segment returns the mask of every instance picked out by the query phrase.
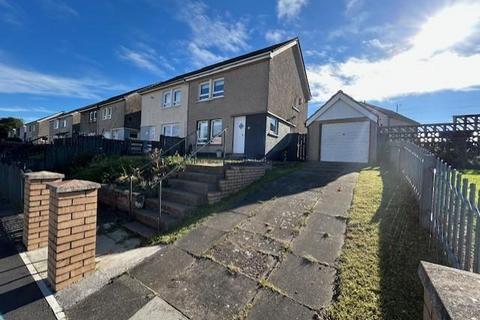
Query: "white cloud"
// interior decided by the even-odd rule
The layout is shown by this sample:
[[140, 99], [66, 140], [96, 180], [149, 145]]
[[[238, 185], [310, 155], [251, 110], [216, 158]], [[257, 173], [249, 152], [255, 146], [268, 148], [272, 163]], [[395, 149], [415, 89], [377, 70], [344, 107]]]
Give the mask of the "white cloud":
[[49, 14], [55, 18], [63, 19], [68, 18], [75, 16], [75, 17], [80, 15], [78, 13], [75, 9], [64, 2], [60, 0], [42, 0], [42, 4], [44, 8]]
[[374, 61], [352, 57], [344, 62], [307, 66], [308, 74], [313, 94], [313, 100], [319, 102], [327, 100], [332, 94], [341, 89], [359, 99], [374, 100], [383, 100], [397, 96], [426, 93], [444, 90], [466, 90], [480, 85], [480, 74], [472, 70], [480, 70], [480, 53], [462, 54], [455, 51], [455, 46], [479, 31], [478, 27], [480, 23], [480, 4], [456, 4], [441, 11], [428, 20], [411, 40], [411, 46], [402, 52], [396, 53], [389, 57]]
[[194, 64], [201, 65], [202, 61], [216, 62], [220, 58], [226, 53], [236, 53], [249, 48], [248, 43], [248, 32], [244, 21], [230, 21], [229, 14], [213, 16], [207, 14], [210, 9], [202, 2], [185, 1], [182, 5], [179, 19], [186, 23], [191, 30], [192, 34], [191, 39], [188, 45]]
[[287, 20], [292, 19], [298, 16], [302, 8], [303, 7], [307, 5], [307, 0], [278, 0], [277, 5], [277, 16], [279, 19], [286, 18]]
[[311, 50], [305, 50], [305, 56], [309, 57], [320, 58], [325, 58], [327, 55], [327, 51], [323, 50], [319, 51], [321, 50], [309, 49]]
[[393, 45], [389, 43], [385, 43], [376, 38], [372, 39], [363, 41], [363, 43], [373, 48], [379, 49], [382, 50], [388, 50], [392, 48], [393, 46]]
[[346, 3], [345, 14], [350, 15], [356, 12], [363, 4], [363, 0], [347, 0]]
[[0, 112], [8, 112], [12, 113], [19, 112], [35, 112], [42, 113], [53, 114], [55, 111], [52, 110], [47, 108], [41, 107], [26, 107], [16, 106], [12, 106], [10, 107], [0, 107]]
[[122, 86], [113, 84], [100, 79], [86, 78], [75, 78], [60, 76], [33, 71], [0, 63], [0, 93], [20, 93], [45, 96], [61, 96], [90, 99], [99, 99], [103, 96], [105, 92], [122, 90], [126, 89]]
[[286, 40], [288, 36], [286, 31], [282, 30], [270, 30], [265, 33], [265, 38], [268, 42], [277, 43], [283, 41], [281, 40]]
[[118, 54], [121, 59], [128, 61], [133, 64], [142, 69], [144, 69], [158, 75], [164, 75], [167, 70], [173, 71], [174, 69], [166, 60], [163, 56], [159, 55], [156, 50], [143, 43], [140, 43], [136, 46], [140, 49], [136, 50], [132, 49], [121, 46]]

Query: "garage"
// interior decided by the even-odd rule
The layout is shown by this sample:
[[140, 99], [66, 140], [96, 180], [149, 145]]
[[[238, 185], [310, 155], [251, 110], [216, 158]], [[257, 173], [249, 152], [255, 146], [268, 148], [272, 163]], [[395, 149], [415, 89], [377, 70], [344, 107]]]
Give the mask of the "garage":
[[375, 162], [377, 155], [377, 132], [379, 126], [404, 125], [417, 125], [417, 122], [393, 111], [364, 102], [360, 102], [339, 90], [307, 120], [307, 157], [309, 161], [365, 163]]
[[321, 125], [321, 140], [320, 144], [321, 148], [320, 153], [320, 161], [343, 162], [348, 162], [367, 163], [369, 160], [369, 148], [370, 126], [369, 121], [363, 121], [359, 122], [331, 123]]

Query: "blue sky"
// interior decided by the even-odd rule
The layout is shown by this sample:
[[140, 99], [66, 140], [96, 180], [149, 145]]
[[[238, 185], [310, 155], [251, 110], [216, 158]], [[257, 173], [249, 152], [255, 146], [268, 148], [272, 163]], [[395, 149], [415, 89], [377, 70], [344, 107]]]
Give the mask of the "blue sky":
[[310, 114], [340, 88], [355, 98], [394, 109], [398, 104], [400, 112], [421, 122], [448, 122], [453, 114], [480, 113], [480, 5], [478, 1], [405, 0], [401, 1], [346, 0], [199, 1], [195, 0], [107, 0], [103, 1], [29, 0], [0, 0], [0, 116], [18, 116], [28, 121], [62, 110], [69, 110], [200, 67], [296, 36], [300, 37], [313, 97], [310, 106]]

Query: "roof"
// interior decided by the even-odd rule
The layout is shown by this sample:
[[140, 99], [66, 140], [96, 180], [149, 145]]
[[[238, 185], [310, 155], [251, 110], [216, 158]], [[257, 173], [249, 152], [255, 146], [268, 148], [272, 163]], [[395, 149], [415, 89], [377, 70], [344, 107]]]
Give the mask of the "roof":
[[[281, 47], [294, 41], [298, 41], [298, 38], [293, 38], [286, 41], [267, 47], [242, 55], [229, 59], [220, 62], [189, 72], [176, 76], [167, 80], [150, 85], [140, 89], [137, 91], [140, 93], [175, 82], [181, 80], [185, 78], [190, 77], [228, 65], [234, 63], [251, 58], [275, 51]], [[308, 82], [307, 85], [308, 88]]]
[[311, 116], [307, 120], [307, 126], [317, 118], [321, 115], [327, 106], [330, 106], [336, 97], [344, 96], [349, 100], [359, 106], [363, 109], [373, 114], [378, 117], [378, 113], [382, 113], [386, 115], [391, 118], [393, 118], [407, 122], [411, 122], [413, 124], [420, 124], [416, 121], [391, 110], [373, 105], [365, 102], [359, 102], [349, 95], [345, 93], [341, 90], [340, 90], [336, 93], [324, 104]]
[[52, 118], [54, 118], [62, 114], [64, 112], [62, 111], [60, 112], [58, 112], [54, 114], [49, 115], [33, 121], [31, 121], [27, 123], [24, 124], [26, 125], [30, 124], [32, 123], [44, 121], [48, 120]]

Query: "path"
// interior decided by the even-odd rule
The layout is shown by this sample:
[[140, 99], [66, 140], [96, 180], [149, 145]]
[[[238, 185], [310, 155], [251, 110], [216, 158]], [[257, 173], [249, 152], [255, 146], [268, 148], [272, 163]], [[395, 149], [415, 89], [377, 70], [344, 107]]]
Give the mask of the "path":
[[66, 312], [70, 319], [139, 319], [143, 318], [180, 319], [317, 319], [317, 314], [332, 300], [336, 275], [335, 262], [342, 247], [346, 225], [346, 213], [350, 205], [358, 173], [341, 172], [332, 166], [322, 167], [307, 165], [303, 169], [269, 183], [261, 191], [247, 197], [230, 210], [213, 216], [174, 244], [165, 248], [129, 272]]

